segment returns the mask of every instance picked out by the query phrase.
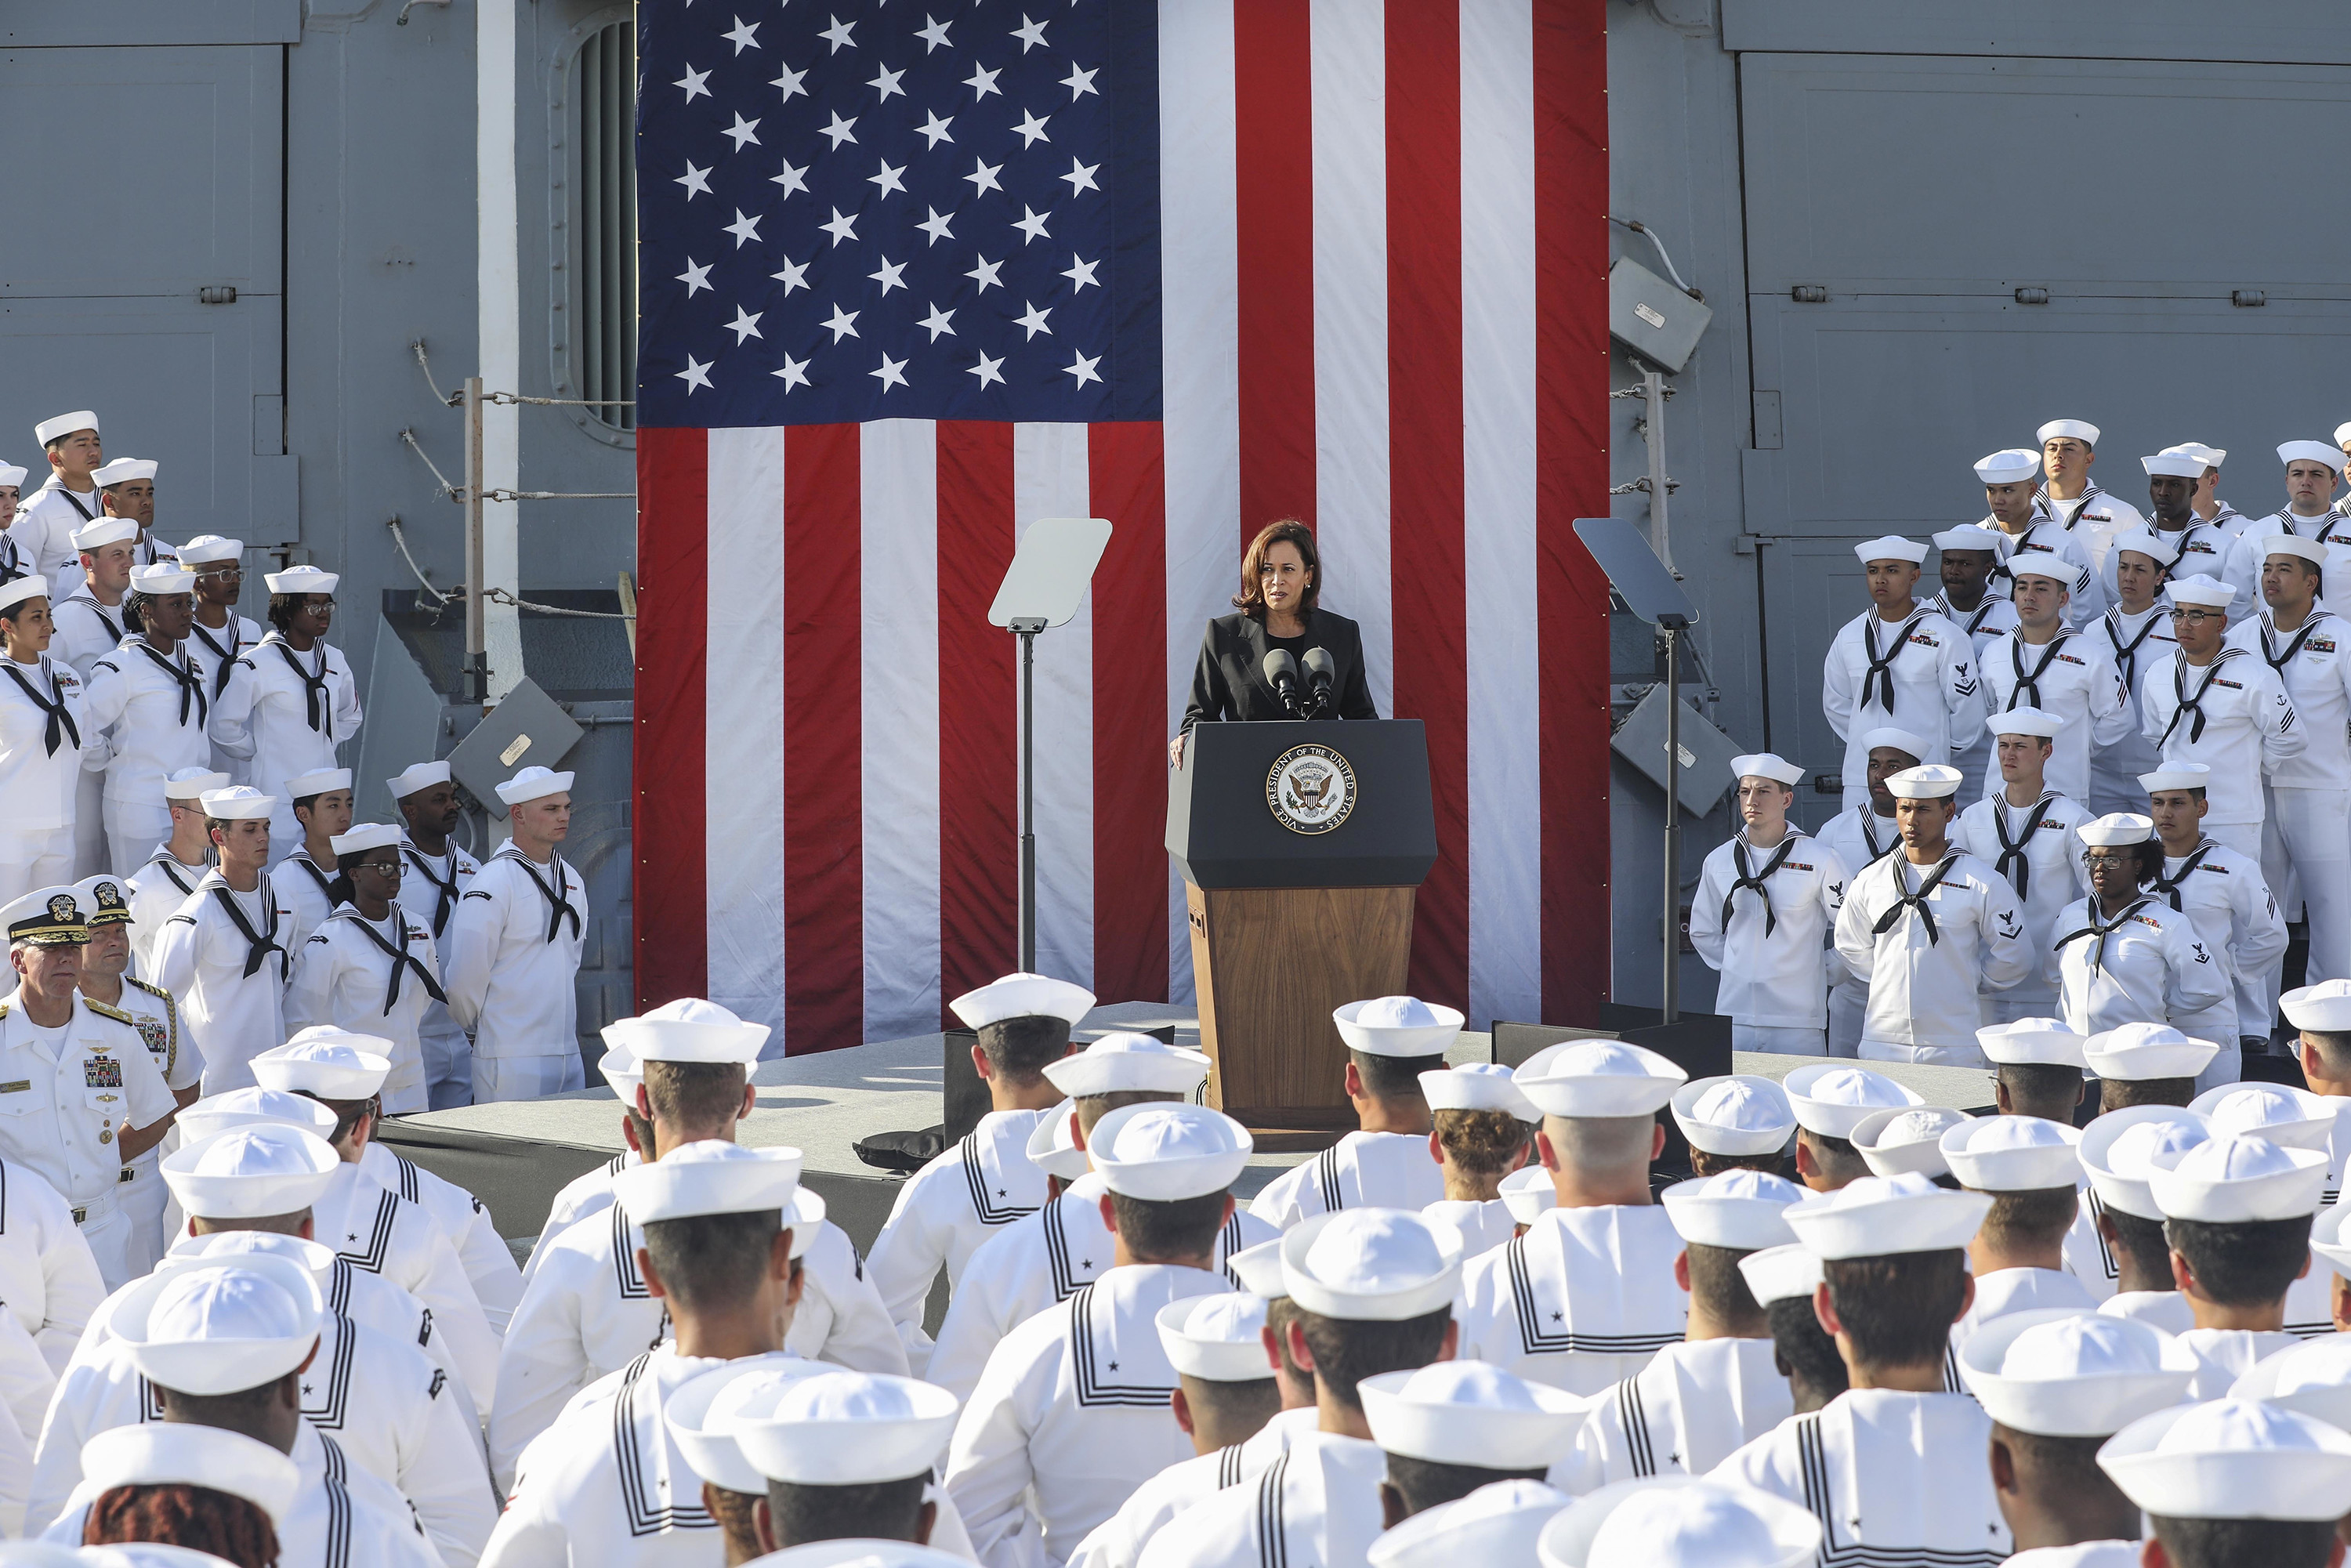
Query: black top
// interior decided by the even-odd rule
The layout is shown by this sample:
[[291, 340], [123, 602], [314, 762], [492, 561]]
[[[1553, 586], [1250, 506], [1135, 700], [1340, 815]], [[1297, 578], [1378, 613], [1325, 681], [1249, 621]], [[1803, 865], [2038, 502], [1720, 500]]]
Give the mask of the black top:
[[1280, 720], [1292, 717], [1263, 674], [1262, 661], [1274, 647], [1286, 648], [1302, 660], [1305, 650], [1320, 646], [1329, 652], [1337, 668], [1332, 716], [1348, 719], [1374, 719], [1378, 717], [1369, 695], [1358, 625], [1353, 620], [1318, 608], [1311, 612], [1304, 634], [1297, 638], [1270, 638], [1261, 620], [1238, 612], [1208, 621], [1182, 727], [1186, 732], [1203, 720]]

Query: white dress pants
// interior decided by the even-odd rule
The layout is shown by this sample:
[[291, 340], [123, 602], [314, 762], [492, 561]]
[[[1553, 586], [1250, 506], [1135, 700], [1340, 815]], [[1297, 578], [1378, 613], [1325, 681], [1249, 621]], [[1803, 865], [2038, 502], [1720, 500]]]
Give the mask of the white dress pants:
[[1733, 1020], [1733, 1045], [1734, 1051], [1819, 1057], [1828, 1053], [1824, 1029], [1751, 1024]]
[[164, 1213], [170, 1196], [158, 1168], [162, 1149], [161, 1145], [130, 1163], [132, 1179], [117, 1186], [118, 1203], [130, 1224], [131, 1232], [127, 1249], [133, 1278], [152, 1271], [168, 1249], [163, 1233]]
[[169, 808], [162, 801], [150, 802], [108, 796], [103, 800], [103, 815], [112, 873], [120, 877], [133, 876], [144, 864], [158, 844], [169, 839], [172, 828]]
[[576, 1050], [567, 1054], [485, 1058], [476, 1052], [472, 1059], [474, 1101], [475, 1104], [531, 1099], [584, 1088], [584, 1073]]
[[2271, 813], [2264, 827], [2262, 865], [2264, 877], [2289, 920], [2299, 904], [2309, 925], [2308, 983], [2351, 977], [2351, 787], [2329, 789], [2285, 788], [2270, 790]]
[[1991, 1062], [1980, 1048], [1973, 1046], [1917, 1046], [1863, 1039], [1858, 1047], [1859, 1060], [1970, 1068], [1990, 1068]]
[[111, 869], [107, 851], [103, 793], [104, 774], [84, 770], [77, 779], [72, 880], [78, 881]]
[[35, 832], [11, 833], [0, 823], [0, 905], [4, 905], [37, 889], [78, 881], [73, 874], [74, 834], [71, 825]]

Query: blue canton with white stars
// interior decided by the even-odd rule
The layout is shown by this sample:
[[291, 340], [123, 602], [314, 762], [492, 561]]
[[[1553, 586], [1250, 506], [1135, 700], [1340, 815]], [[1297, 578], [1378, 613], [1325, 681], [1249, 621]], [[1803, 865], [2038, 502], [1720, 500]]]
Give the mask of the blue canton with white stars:
[[1160, 417], [1156, 5], [1127, 0], [655, 0], [641, 7], [638, 137], [641, 304], [640, 423], [655, 426], [739, 427], [908, 418], [1083, 422]]

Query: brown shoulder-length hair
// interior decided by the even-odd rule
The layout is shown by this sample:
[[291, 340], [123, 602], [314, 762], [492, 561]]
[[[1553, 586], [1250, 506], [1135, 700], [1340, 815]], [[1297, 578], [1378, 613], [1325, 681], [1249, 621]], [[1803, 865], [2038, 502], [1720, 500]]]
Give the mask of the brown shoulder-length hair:
[[1308, 582], [1301, 597], [1301, 613], [1310, 613], [1316, 608], [1322, 581], [1320, 559], [1311, 529], [1296, 518], [1281, 518], [1267, 525], [1252, 540], [1240, 565], [1241, 591], [1231, 599], [1232, 605], [1252, 618], [1262, 621], [1267, 612], [1260, 580], [1268, 553], [1274, 545], [1289, 542], [1298, 549], [1308, 572]]

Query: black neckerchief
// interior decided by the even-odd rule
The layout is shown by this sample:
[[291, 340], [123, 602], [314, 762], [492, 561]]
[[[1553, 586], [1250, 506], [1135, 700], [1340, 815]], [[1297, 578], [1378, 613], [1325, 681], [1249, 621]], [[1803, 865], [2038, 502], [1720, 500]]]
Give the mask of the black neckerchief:
[[63, 740], [69, 737], [73, 746], [78, 750], [82, 744], [78, 726], [64, 702], [62, 687], [47, 657], [43, 654], [39, 665], [48, 676], [52, 695], [46, 700], [23, 674], [16, 660], [0, 657], [0, 664], [29, 700], [47, 716], [45, 737], [46, 754], [54, 757]]
[[1888, 931], [1906, 907], [1915, 909], [1923, 924], [1932, 946], [1939, 944], [1939, 931], [1927, 899], [1939, 885], [1959, 857], [1955, 852], [1948, 854], [1925, 878], [1915, 892], [1907, 891], [1907, 859], [1895, 862], [1894, 882], [1898, 897], [1881, 915], [1874, 926], [1874, 935], [1882, 936]]
[[2316, 630], [2325, 613], [2314, 607], [2281, 654], [2276, 651], [2273, 640], [2274, 627], [2271, 613], [2265, 611], [2260, 619], [2261, 635], [2265, 661], [2283, 678], [2284, 665], [2292, 661]]
[[29, 574], [22, 564], [21, 554], [14, 538], [5, 530], [0, 530], [0, 586]]
[[2159, 609], [2150, 608], [2143, 625], [2126, 645], [2120, 634], [2120, 618], [2124, 612], [2117, 607], [2109, 610], [2102, 620], [2114, 649], [2115, 658], [2126, 689], [2136, 697], [2136, 661], [2138, 651], [2153, 634], [2163, 618]]
[[135, 644], [156, 666], [173, 680], [180, 686], [180, 706], [178, 723], [183, 727], [187, 727], [192, 706], [195, 713], [197, 727], [202, 728], [207, 724], [209, 702], [204, 689], [201, 673], [191, 659], [183, 654], [181, 663], [167, 658], [142, 639]]
[[249, 946], [242, 975], [248, 978], [256, 973], [269, 952], [277, 953], [281, 986], [287, 976], [287, 957], [277, 938], [279, 927], [274, 896], [265, 877], [258, 889], [268, 921], [264, 930], [256, 933], [225, 878], [213, 883], [212, 890], [218, 902]]
[[2150, 895], [2142, 895], [2111, 920], [2102, 923], [2097, 912], [2098, 901], [2094, 894], [2085, 903], [2089, 925], [2059, 939], [2054, 946], [2059, 951], [2080, 937], [2095, 936], [2096, 942], [2092, 959], [2093, 973], [2102, 973], [2103, 956], [2107, 938], [2126, 921], [2153, 901]]
[[1876, 814], [1869, 804], [1865, 802], [1860, 809], [1860, 825], [1865, 846], [1869, 852], [1871, 863], [1882, 858], [1894, 848], [1898, 847], [1900, 841], [1897, 829], [1893, 839], [1882, 847], [1877, 841], [1872, 823]]
[[107, 615], [106, 607], [99, 604], [91, 594], [76, 592], [62, 602], [68, 603], [79, 602], [88, 606], [98, 617], [112, 643], [119, 645], [123, 636], [120, 627]]
[[1724, 898], [1721, 923], [1727, 932], [1731, 919], [1736, 894], [1742, 889], [1751, 890], [1762, 899], [1765, 914], [1765, 937], [1771, 936], [1776, 926], [1776, 917], [1767, 886], [1768, 878], [1787, 861], [1801, 833], [1791, 827], [1760, 873], [1752, 872], [1747, 855], [1748, 843], [1742, 835], [1732, 840], [1733, 863], [1738, 874]]
[[[2030, 865], [2028, 852], [2033, 834], [2044, 824], [2048, 810], [2056, 798], [2053, 792], [2046, 793], [2034, 804], [2020, 835], [2011, 841], [2007, 826], [2008, 803], [1999, 796], [1992, 797], [1995, 809], [1992, 820], [2001, 848], [1994, 869], [2011, 881], [2020, 900], [2029, 897]], [[2012, 862], [2016, 864], [2012, 875], [2010, 869]]]
[[433, 1000], [446, 1003], [446, 995], [420, 960], [406, 950], [405, 939], [409, 930], [401, 906], [393, 900], [390, 914], [403, 939], [398, 947], [388, 942], [355, 907], [346, 903], [329, 918], [349, 918], [380, 951], [392, 959], [388, 987], [381, 1015], [388, 1016], [399, 999], [404, 972], [413, 969]]
[[1895, 690], [1890, 666], [1901, 654], [1913, 630], [1926, 612], [1916, 610], [1898, 628], [1892, 640], [1890, 649], [1881, 658], [1876, 638], [1876, 629], [1882, 619], [1873, 607], [1865, 619], [1865, 653], [1868, 664], [1862, 685], [1858, 706], [1865, 708], [1870, 701], [1874, 684], [1877, 685], [1886, 712], [1890, 716], [1895, 712]]
[[2154, 892], [2166, 897], [2175, 912], [2182, 911], [2181, 888], [2192, 873], [2199, 869], [2210, 850], [2217, 846], [2210, 840], [2201, 842], [2184, 861], [2177, 876], [2168, 876], [2158, 870], [2153, 883]]
[[2189, 736], [2191, 745], [2199, 742], [2208, 720], [2200, 705], [2227, 660], [2243, 650], [2224, 647], [2208, 666], [2193, 697], [2187, 695], [2185, 678], [2188, 664], [2184, 650], [2175, 660], [2175, 696], [2178, 706], [2158, 743], [2158, 747], [2168, 741], [2181, 721], [2191, 710], [2195, 715]]
[[458, 869], [454, 848], [444, 852], [450, 870], [445, 881], [435, 873], [435, 859], [426, 855], [413, 844], [403, 844], [402, 849], [412, 864], [435, 888], [438, 894], [433, 922], [433, 933], [437, 940], [443, 936], [449, 917], [458, 899]]
[[183, 879], [181, 873], [184, 868], [168, 850], [159, 850], [147, 864], [158, 866], [183, 896], [191, 894], [195, 891], [195, 884]]
[[564, 919], [568, 916], [571, 921], [573, 936], [581, 935], [581, 924], [577, 911], [569, 902], [568, 872], [559, 854], [551, 857], [556, 877], [556, 885], [551, 887], [539, 877], [526, 856], [508, 842], [494, 858], [507, 858], [517, 862], [541, 894], [549, 909], [549, 923], [545, 941], [549, 944], [556, 940]]
[[98, 515], [84, 507], [75, 494], [60, 483], [52, 487], [66, 499], [85, 524], [98, 520]]
[[2022, 650], [2024, 645], [2020, 632], [2011, 635], [2011, 664], [2016, 684], [2007, 706], [2008, 710], [2015, 710], [2028, 691], [2032, 694], [2031, 706], [2037, 709], [2043, 706], [2037, 683], [2058, 655], [2073, 633], [2061, 631], [2051, 641], [2030, 673], [2025, 670]]
[[202, 641], [217, 660], [214, 680], [214, 695], [216, 699], [225, 690], [230, 677], [232, 666], [241, 653], [243, 645], [236, 617], [232, 613], [225, 628], [229, 634], [233, 647], [225, 650], [202, 623], [192, 622], [192, 635]]
[[335, 903], [331, 888], [332, 879], [321, 871], [305, 850], [299, 850], [288, 855], [287, 862], [297, 865], [310, 875], [321, 894], [326, 897], [332, 912]]
[[[2090, 503], [2105, 492], [2094, 482], [2085, 480], [2082, 495], [2074, 501], [2073, 514], [2061, 524], [2064, 529], [2070, 533]], [[2034, 497], [2036, 504], [2043, 507], [2052, 520], [2057, 520], [2055, 507], [2059, 502], [2050, 496], [2045, 481], [2036, 491]]]
[[318, 671], [314, 674], [287, 642], [274, 635], [264, 639], [265, 645], [277, 645], [287, 666], [303, 685], [306, 697], [307, 719], [309, 728], [329, 740], [333, 739], [332, 707], [327, 683], [328, 664], [324, 643], [318, 644]]

